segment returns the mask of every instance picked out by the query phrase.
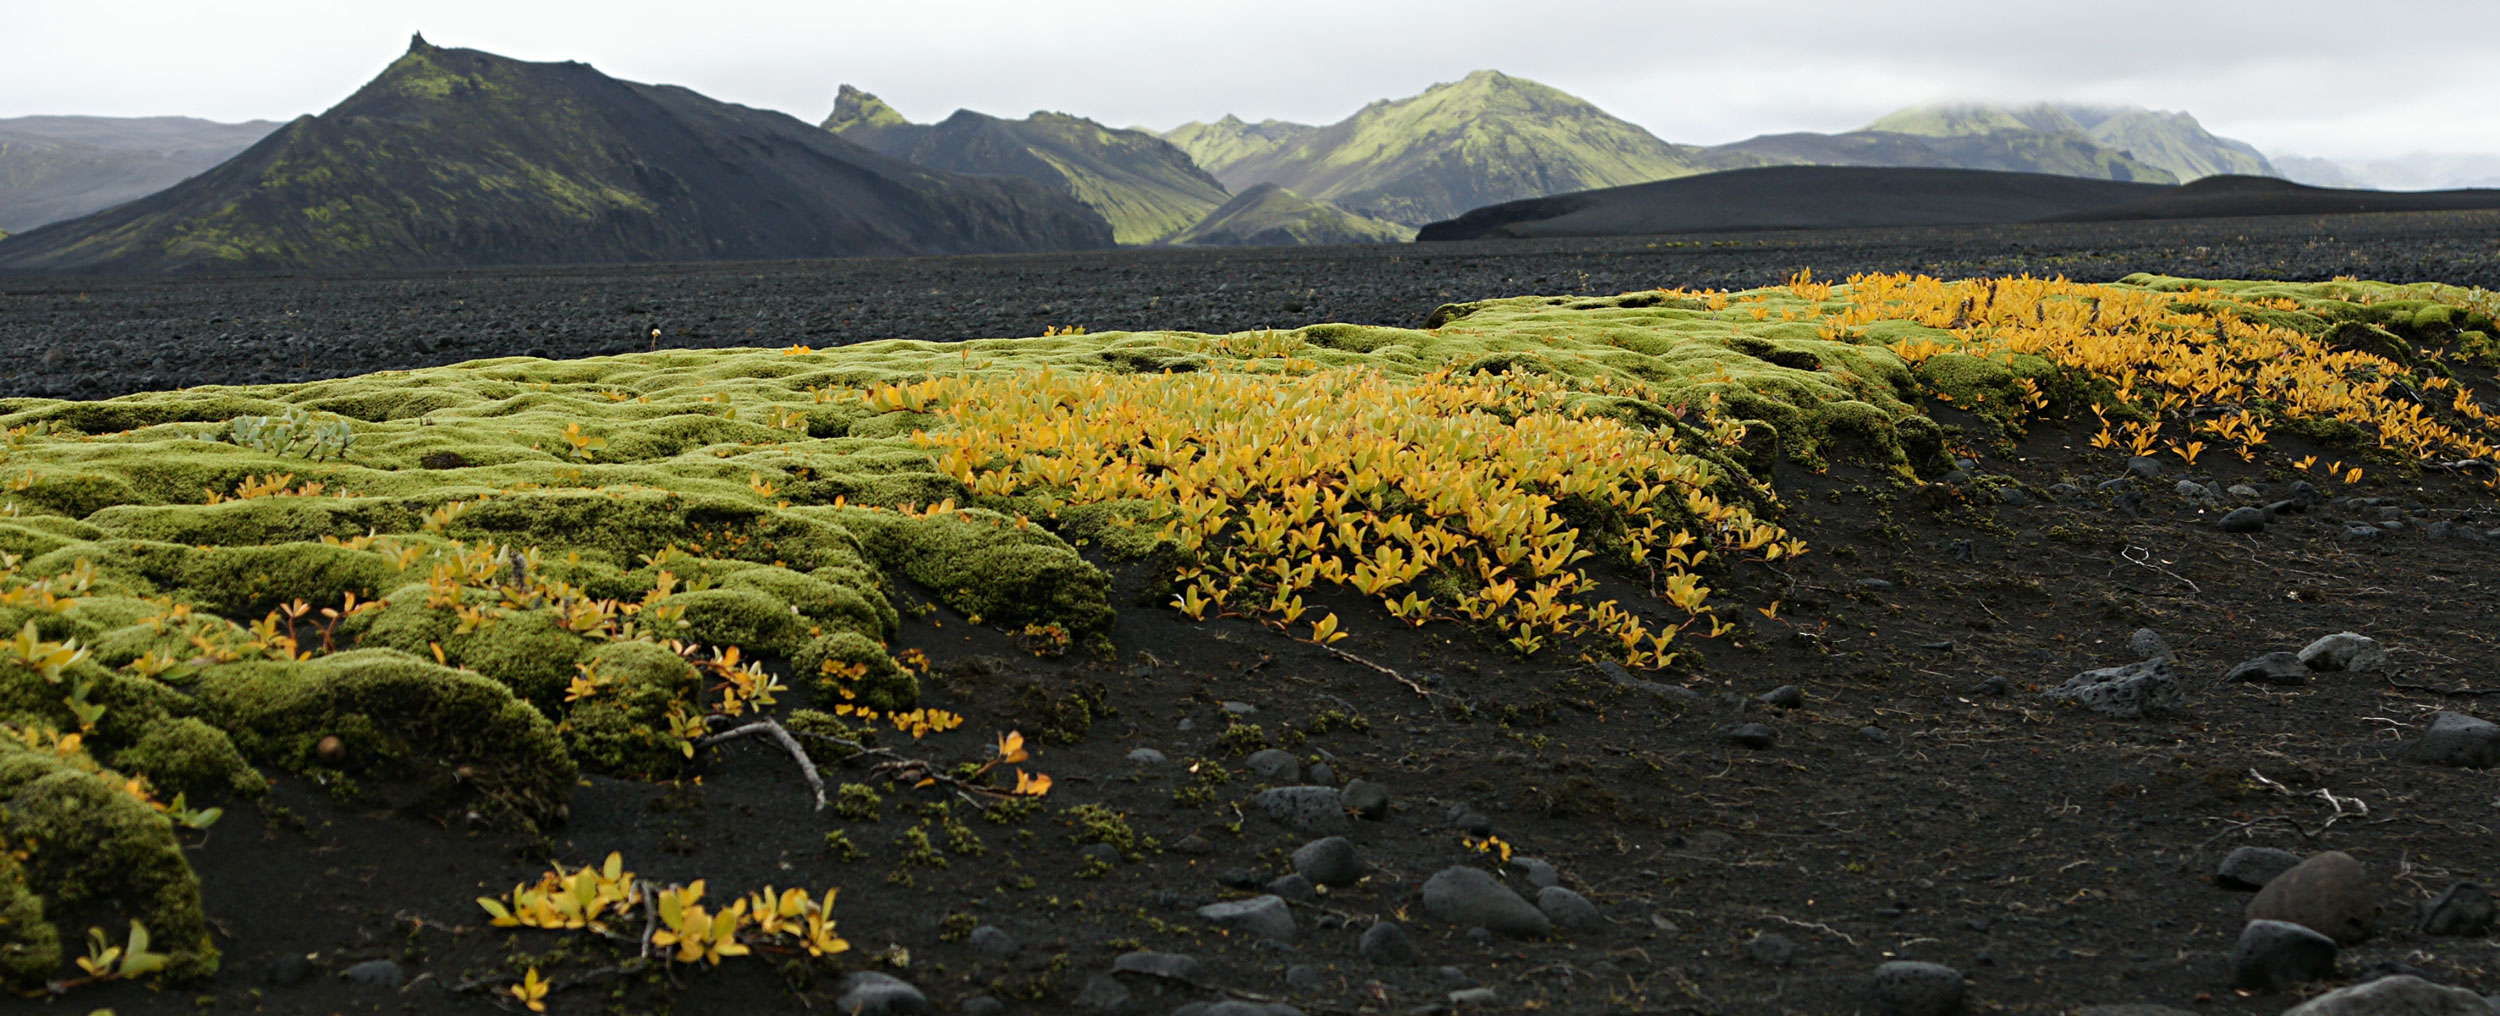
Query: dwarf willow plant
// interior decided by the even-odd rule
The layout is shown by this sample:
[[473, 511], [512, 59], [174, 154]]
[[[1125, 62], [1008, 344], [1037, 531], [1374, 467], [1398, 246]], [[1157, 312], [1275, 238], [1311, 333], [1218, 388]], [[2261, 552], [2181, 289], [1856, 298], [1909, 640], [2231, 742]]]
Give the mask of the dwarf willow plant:
[[227, 438], [233, 444], [281, 456], [299, 452], [309, 459], [344, 458], [356, 441], [357, 435], [353, 425], [347, 420], [290, 408], [281, 416], [243, 416], [232, 419], [227, 427]]

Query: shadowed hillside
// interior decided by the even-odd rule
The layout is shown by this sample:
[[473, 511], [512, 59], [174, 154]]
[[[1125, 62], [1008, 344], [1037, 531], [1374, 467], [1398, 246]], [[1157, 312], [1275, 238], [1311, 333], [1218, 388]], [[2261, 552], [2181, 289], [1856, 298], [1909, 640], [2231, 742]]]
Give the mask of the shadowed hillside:
[[1412, 238], [1412, 231], [1401, 225], [1354, 215], [1334, 206], [1310, 200], [1269, 182], [1250, 187], [1196, 224], [1170, 238], [1174, 244], [1236, 246], [1289, 246], [1364, 243], [1402, 243]]
[[185, 117], [32, 116], [0, 120], [0, 232], [21, 231], [106, 208], [162, 189], [219, 164], [269, 134], [280, 125], [266, 121], [227, 124]]

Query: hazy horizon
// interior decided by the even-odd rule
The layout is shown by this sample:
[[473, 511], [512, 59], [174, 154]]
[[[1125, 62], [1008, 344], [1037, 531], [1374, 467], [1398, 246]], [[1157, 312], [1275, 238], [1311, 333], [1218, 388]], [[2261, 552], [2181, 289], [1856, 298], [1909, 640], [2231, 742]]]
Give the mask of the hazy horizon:
[[[207, 7], [149, 1], [55, 6], [18, 15], [15, 52], [0, 64], [0, 115], [184, 115], [224, 121], [283, 120], [329, 108], [384, 68], [419, 30], [433, 43], [531, 60], [581, 60], [622, 79], [684, 86], [713, 97], [820, 121], [844, 82], [877, 94], [914, 121], [936, 121], [960, 107], [1013, 118], [1042, 108], [1156, 130], [1224, 115], [1330, 124], [1379, 99], [1404, 97], [1486, 67], [1542, 82], [1583, 98], [1672, 142], [1714, 145], [1768, 133], [1849, 131], [1902, 106], [1937, 103], [2125, 105], [2190, 112], [2212, 133], [2248, 142], [2267, 153], [2359, 162], [2426, 154], [2500, 154], [2500, 115], [2469, 61], [2422, 61], [2419, 32], [2370, 32], [2325, 2], [2030, 5], [2018, 26], [1993, 3], [1929, 2], [1912, 15], [1826, 0], [1798, 0], [1770, 28], [1717, 4], [1551, 6], [1537, 21], [1584, 31], [1505, 32], [1519, 16], [1486, 0], [1350, 8], [1301, 0], [1172, 7], [1120, 0], [1054, 6], [963, 0], [902, 8], [823, 7], [741, 0], [703, 9], [632, 0], [598, 6], [456, 0], [409, 12], [280, 0]], [[2443, 37], [2485, 37], [2500, 31], [2500, 5], [2445, 0], [2375, 4], [2374, 24], [2439, 27]]]

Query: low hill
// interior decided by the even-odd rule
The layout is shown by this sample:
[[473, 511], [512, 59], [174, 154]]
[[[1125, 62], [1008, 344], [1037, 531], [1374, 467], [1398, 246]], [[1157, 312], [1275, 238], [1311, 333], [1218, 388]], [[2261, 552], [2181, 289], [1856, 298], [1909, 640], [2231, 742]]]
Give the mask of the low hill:
[[1270, 153], [1320, 128], [1270, 118], [1252, 125], [1230, 114], [1210, 123], [1194, 121], [1161, 133], [1162, 137], [1187, 153], [1198, 166], [1212, 174], [1220, 174], [1238, 162]]
[[2431, 191], [2388, 191], [2315, 187], [2276, 178], [2240, 176], [2215, 176], [2157, 193], [2138, 201], [2057, 216], [2064, 221], [2098, 221], [2236, 217], [2274, 215], [2312, 215], [2500, 209], [2500, 189], [2462, 189]]
[[1052, 186], [1096, 211], [1109, 221], [1118, 243], [1150, 243], [1191, 225], [1229, 199], [1228, 191], [1179, 148], [1150, 132], [1106, 127], [1090, 119], [1043, 110], [1021, 120], [1007, 120], [962, 109], [937, 124], [913, 124], [873, 95], [844, 84], [824, 128], [874, 151], [924, 167], [958, 173], [1021, 177]]
[[1776, 166], [1722, 172], [1494, 205], [1422, 228], [1418, 241], [1520, 237], [1633, 235], [1758, 229], [1975, 224], [2036, 221], [2149, 200], [2169, 187], [2044, 174], [1959, 169], [1799, 166]]
[[1112, 243], [1102, 217], [1047, 187], [1024, 180], [968, 177], [919, 168], [860, 147], [785, 115], [720, 102], [683, 88], [622, 82], [580, 63], [527, 63], [472, 50], [434, 47], [420, 38], [378, 77], [323, 115], [302, 117], [210, 172], [138, 201], [13, 237], [0, 246], [0, 268], [141, 271], [195, 268], [359, 268], [922, 254], [1098, 248]]
[[1169, 243], [1190, 245], [1251, 246], [1285, 246], [1407, 242], [1414, 232], [1403, 225], [1358, 216], [1326, 203], [1312, 201], [1272, 183], [1261, 183], [1243, 191], [1198, 223], [1171, 237]]
[[222, 163], [281, 126], [269, 121], [222, 123], [185, 117], [28, 116], [0, 120], [0, 231], [15, 232], [82, 215], [158, 191]]

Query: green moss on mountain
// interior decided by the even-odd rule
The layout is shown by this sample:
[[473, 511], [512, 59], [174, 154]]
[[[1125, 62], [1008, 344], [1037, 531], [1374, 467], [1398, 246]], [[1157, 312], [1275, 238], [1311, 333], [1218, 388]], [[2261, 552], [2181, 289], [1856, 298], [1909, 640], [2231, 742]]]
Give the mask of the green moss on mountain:
[[1250, 187], [1196, 223], [1169, 238], [1167, 242], [1186, 245], [1275, 246], [1405, 242], [1412, 239], [1415, 231], [1399, 224], [1361, 217], [1326, 203], [1312, 201], [1269, 182]]
[[1321, 128], [1269, 118], [1252, 125], [1229, 113], [1212, 123], [1193, 121], [1160, 133], [1162, 137], [1180, 148], [1210, 174], [1220, 174], [1243, 160], [1265, 155]]
[[2244, 142], [2212, 135], [2189, 113], [2127, 108], [2107, 110], [2076, 110], [2090, 135], [2104, 147], [2120, 150], [2137, 159], [2175, 174], [2182, 183], [2213, 175], [2239, 175], [2278, 177], [2282, 175], [2260, 151]]

